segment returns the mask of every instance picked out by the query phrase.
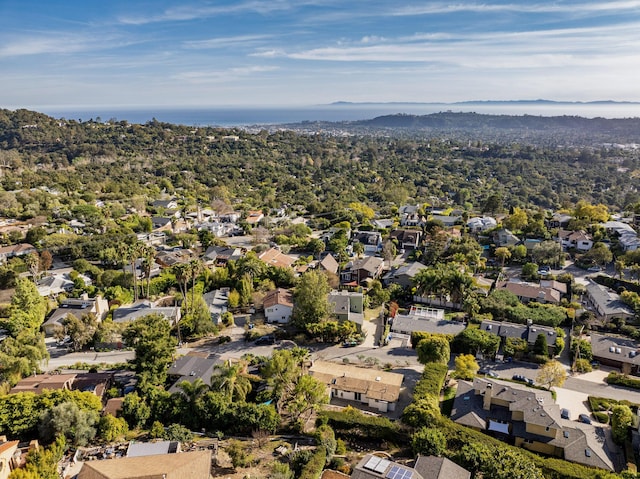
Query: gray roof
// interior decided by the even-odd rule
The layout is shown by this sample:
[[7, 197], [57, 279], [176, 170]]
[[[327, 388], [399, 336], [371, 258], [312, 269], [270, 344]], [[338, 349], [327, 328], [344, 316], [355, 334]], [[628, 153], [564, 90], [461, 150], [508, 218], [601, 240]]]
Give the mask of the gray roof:
[[205, 358], [196, 356], [187, 355], [180, 358], [173, 362], [168, 371], [168, 375], [174, 377], [179, 377], [168, 391], [172, 393], [180, 391], [179, 384], [186, 380], [192, 384], [198, 378], [202, 379], [206, 385], [210, 385], [212, 376], [214, 375], [216, 365], [221, 364], [221, 360], [217, 357], [209, 357]]
[[485, 320], [481, 324], [479, 329], [501, 337], [510, 338], [519, 338], [526, 339], [527, 335], [527, 325], [505, 322], [491, 321]]
[[414, 468], [424, 479], [468, 479], [471, 477], [471, 473], [457, 464], [446, 458], [433, 456], [421, 456], [419, 455], [416, 461]]
[[460, 322], [453, 321], [429, 319], [414, 315], [396, 315], [392, 322], [391, 331], [393, 332], [409, 334], [412, 332], [418, 331], [431, 333], [450, 334], [456, 335], [465, 329], [465, 324]]
[[113, 311], [113, 321], [117, 323], [129, 322], [142, 317], [152, 315], [160, 315], [173, 322], [175, 321], [179, 314], [179, 308], [175, 307], [153, 307], [150, 305], [142, 303], [138, 305], [129, 307], [122, 307], [118, 308]]
[[595, 334], [591, 334], [591, 344], [592, 352], [594, 357], [608, 359], [636, 365], [640, 365], [640, 346], [633, 340], [626, 338], [607, 336]]
[[378, 271], [378, 269], [383, 263], [383, 259], [373, 256], [367, 256], [365, 257], [354, 261], [351, 270], [355, 270], [362, 269], [372, 274]]
[[178, 441], [158, 441], [160, 442], [148, 443], [140, 443], [134, 442], [130, 443], [127, 452], [127, 457], [137, 457], [168, 454], [171, 453], [176, 453], [179, 445]]
[[384, 276], [384, 279], [387, 281], [403, 276], [413, 279], [418, 272], [428, 267], [421, 263], [416, 261], [416, 262], [407, 263], [402, 265], [395, 270], [391, 271]]
[[587, 284], [587, 293], [593, 302], [597, 305], [598, 313], [602, 312], [603, 315], [608, 317], [617, 315], [628, 316], [633, 316], [635, 311], [622, 302], [619, 295], [606, 287], [592, 281]]

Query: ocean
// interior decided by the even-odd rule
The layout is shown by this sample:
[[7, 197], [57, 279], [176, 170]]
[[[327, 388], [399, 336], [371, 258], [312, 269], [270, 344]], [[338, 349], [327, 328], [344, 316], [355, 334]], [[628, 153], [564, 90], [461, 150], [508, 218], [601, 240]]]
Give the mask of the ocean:
[[299, 107], [233, 107], [186, 108], [150, 107], [140, 108], [84, 107], [70, 108], [40, 107], [35, 109], [53, 117], [86, 121], [91, 119], [103, 121], [116, 120], [120, 121], [124, 120], [134, 124], [143, 124], [154, 119], [163, 122], [193, 126], [220, 126], [224, 127], [266, 125], [320, 121], [334, 122], [364, 120], [391, 114], [408, 114], [423, 115], [447, 111], [489, 114], [550, 116], [580, 116], [588, 118], [625, 118], [640, 117], [640, 103], [528, 103], [510, 102], [506, 103], [480, 102], [481, 103], [435, 104], [342, 104]]

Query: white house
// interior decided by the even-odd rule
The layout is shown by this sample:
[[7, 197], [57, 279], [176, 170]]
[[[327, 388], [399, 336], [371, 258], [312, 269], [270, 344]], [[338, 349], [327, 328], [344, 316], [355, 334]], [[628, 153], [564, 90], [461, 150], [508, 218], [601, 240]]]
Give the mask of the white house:
[[288, 289], [279, 288], [266, 294], [263, 300], [265, 315], [267, 322], [284, 324], [289, 322], [291, 318], [293, 310], [293, 298], [292, 294]]

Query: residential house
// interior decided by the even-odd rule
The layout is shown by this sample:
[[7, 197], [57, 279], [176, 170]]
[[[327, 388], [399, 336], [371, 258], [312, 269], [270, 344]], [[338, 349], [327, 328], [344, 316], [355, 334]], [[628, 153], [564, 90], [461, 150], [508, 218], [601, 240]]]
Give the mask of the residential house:
[[539, 283], [542, 288], [547, 288], [555, 290], [559, 292], [562, 297], [566, 296], [569, 292], [568, 290], [567, 283], [560, 282], [556, 280], [547, 280], [541, 279]]
[[456, 423], [484, 432], [497, 438], [535, 452], [562, 458], [566, 460], [611, 471], [615, 470], [613, 451], [617, 450], [615, 445], [605, 438], [604, 432], [601, 427], [573, 422], [561, 418], [559, 407], [554, 401], [550, 391], [532, 389], [522, 385], [481, 378], [475, 378], [473, 382], [459, 381], [451, 416]]
[[199, 231], [208, 231], [218, 238], [230, 235], [234, 231], [236, 227], [234, 224], [220, 221], [216, 220], [206, 221], [200, 223], [195, 227]]
[[636, 251], [640, 246], [640, 240], [637, 233], [630, 224], [619, 221], [609, 221], [602, 224], [609, 234], [611, 234], [617, 237], [620, 246], [625, 252], [630, 251]]
[[339, 269], [339, 264], [333, 256], [332, 254], [328, 253], [318, 262], [317, 266], [321, 269], [328, 272], [333, 274], [337, 274]]
[[70, 313], [80, 320], [84, 315], [93, 314], [98, 322], [101, 322], [109, 311], [109, 306], [107, 300], [99, 296], [95, 298], [90, 298], [85, 294], [81, 299], [65, 299], [58, 308], [54, 310], [42, 326], [46, 336], [53, 336], [57, 327], [64, 328], [63, 321]]
[[152, 202], [152, 207], [157, 209], [160, 208], [164, 210], [174, 210], [178, 209], [178, 204], [175, 198], [168, 198], [170, 199], [166, 199], [156, 200]]
[[548, 345], [549, 353], [553, 353], [555, 349], [555, 344], [557, 336], [556, 328], [530, 323], [525, 325], [523, 324], [485, 320], [480, 324], [480, 330], [500, 337], [504, 343], [505, 338], [517, 338], [525, 340], [530, 347], [534, 345], [539, 335], [544, 334]]
[[340, 291], [332, 291], [329, 293], [328, 300], [330, 307], [330, 312], [336, 316], [339, 321], [351, 321], [355, 323], [360, 331], [364, 320], [364, 295], [360, 292], [351, 292], [344, 290]]
[[389, 229], [393, 227], [395, 223], [395, 220], [391, 218], [386, 218], [382, 219], [375, 219], [371, 221], [371, 224], [377, 229]]
[[179, 385], [185, 381], [192, 383], [197, 379], [201, 379], [206, 385], [210, 385], [212, 376], [216, 373], [216, 367], [223, 363], [217, 356], [211, 356], [205, 355], [204, 357], [196, 354], [188, 354], [177, 359], [172, 363], [167, 372], [169, 378], [174, 382], [168, 392], [173, 393], [181, 391]]
[[413, 250], [419, 247], [421, 242], [422, 235], [422, 231], [418, 230], [406, 229], [402, 229], [396, 230], [390, 233], [389, 237], [398, 241], [399, 248], [407, 250]]
[[340, 274], [341, 280], [342, 283], [350, 286], [359, 286], [370, 279], [377, 279], [382, 274], [384, 263], [382, 258], [367, 256], [347, 263]]
[[476, 234], [481, 233], [494, 228], [497, 226], [497, 222], [495, 218], [486, 216], [481, 217], [475, 217], [471, 218], [467, 221], [466, 225], [470, 233]]
[[264, 215], [262, 211], [258, 210], [251, 210], [247, 212], [247, 214], [246, 223], [251, 226], [256, 226], [263, 218], [264, 220]]
[[283, 253], [278, 249], [274, 247], [269, 249], [258, 255], [258, 258], [268, 265], [276, 267], [286, 268], [290, 268], [293, 264], [296, 259]]
[[172, 219], [168, 217], [154, 216], [151, 218], [152, 222], [152, 227], [155, 233], [159, 233], [158, 232], [172, 229]]
[[420, 214], [420, 205], [404, 205], [399, 208], [398, 212], [400, 216], [400, 225], [407, 227], [415, 227], [424, 225], [426, 222], [426, 218]]
[[193, 258], [193, 254], [191, 250], [179, 249], [174, 248], [174, 250], [170, 251], [166, 251], [160, 252], [156, 255], [155, 262], [162, 268], [170, 268], [178, 264], [188, 263]]
[[366, 405], [383, 413], [395, 410], [404, 376], [400, 374], [358, 367], [352, 365], [322, 361], [314, 361], [308, 373], [327, 386], [331, 398], [345, 400]]
[[169, 321], [172, 326], [176, 325], [181, 320], [181, 311], [178, 306], [166, 307], [158, 307], [151, 305], [148, 301], [144, 301], [130, 306], [122, 306], [113, 310], [113, 322], [118, 323], [126, 323], [134, 321], [139, 318], [154, 315], [160, 316]]
[[18, 466], [18, 461], [15, 456], [18, 451], [19, 440], [9, 441], [8, 442], [6, 436], [0, 436], [0, 479], [8, 479], [11, 472], [13, 470]]
[[443, 457], [427, 456], [419, 456], [412, 467], [392, 461], [389, 459], [372, 454], [367, 454], [362, 459], [355, 467], [351, 475], [351, 479], [470, 479], [471, 476], [470, 472], [448, 459]]
[[149, 479], [153, 478], [164, 479], [211, 479], [211, 450], [203, 450], [170, 454], [165, 454], [137, 457], [129, 457], [85, 462], [76, 479]]
[[429, 217], [429, 220], [434, 221], [441, 222], [445, 227], [449, 228], [454, 226], [462, 221], [462, 216], [458, 215], [431, 214]]
[[465, 329], [466, 325], [463, 322], [446, 320], [442, 309], [417, 307], [413, 306], [410, 310], [409, 314], [398, 314], [390, 320], [390, 330], [393, 335], [404, 335], [409, 336], [414, 332], [423, 332], [456, 335]]
[[323, 242], [328, 243], [339, 231], [343, 231], [348, 242], [351, 238], [352, 232], [350, 229], [331, 227], [319, 237]]
[[590, 280], [586, 287], [586, 291], [585, 300], [588, 308], [593, 310], [597, 317], [604, 320], [609, 321], [614, 318], [627, 319], [632, 319], [635, 315], [634, 310], [629, 306], [623, 302], [618, 294], [608, 288], [593, 281], [594, 280]]
[[547, 227], [550, 228], [566, 228], [573, 217], [570, 215], [558, 213], [554, 213], [551, 218], [546, 221]]
[[158, 246], [166, 244], [166, 234], [163, 232], [153, 232], [151, 233], [141, 233], [137, 234], [137, 241], [142, 243], [148, 246]]
[[75, 283], [69, 278], [68, 274], [52, 274], [39, 279], [36, 283], [39, 295], [45, 297], [55, 297], [62, 293], [69, 293], [74, 289]]
[[568, 231], [560, 229], [558, 232], [558, 238], [564, 249], [575, 249], [582, 252], [589, 251], [593, 246], [593, 242], [592, 237], [583, 230], [575, 231]]
[[31, 392], [35, 394], [40, 394], [45, 390], [60, 390], [62, 389], [71, 390], [72, 386], [77, 374], [36, 374], [31, 376], [24, 378], [17, 383], [9, 392], [11, 394], [22, 392]]
[[640, 345], [631, 339], [627, 338], [612, 336], [607, 336], [591, 333], [590, 340], [593, 358], [602, 364], [620, 369], [623, 374], [629, 374], [638, 375], [640, 371]]
[[263, 305], [267, 322], [272, 323], [286, 324], [290, 321], [293, 311], [293, 296], [290, 290], [281, 288], [268, 292], [263, 299]]
[[220, 266], [226, 265], [230, 261], [235, 261], [239, 259], [243, 256], [241, 248], [239, 248], [224, 246], [209, 246], [204, 254], [203, 259], [209, 264]]
[[504, 289], [516, 295], [521, 302], [526, 303], [530, 301], [534, 301], [541, 303], [559, 304], [561, 300], [561, 292], [552, 288], [546, 288], [539, 285], [523, 282], [509, 281], [505, 281], [496, 284], [495, 290]]
[[516, 236], [509, 230], [504, 228], [494, 232], [493, 239], [497, 247], [510, 246], [515, 246], [520, 243], [520, 239]]
[[113, 373], [107, 372], [100, 373], [77, 373], [71, 384], [71, 389], [83, 392], [90, 392], [102, 399], [113, 383]]
[[382, 281], [385, 286], [389, 286], [391, 284], [398, 284], [404, 288], [412, 287], [414, 278], [418, 272], [428, 267], [420, 262], [410, 262], [412, 263], [404, 264], [397, 268], [390, 271], [382, 277]]
[[228, 311], [228, 304], [229, 288], [223, 288], [211, 291], [202, 295], [207, 306], [213, 322], [217, 325], [224, 313]]
[[351, 244], [361, 243], [363, 246], [365, 254], [374, 254], [382, 249], [382, 237], [380, 233], [376, 231], [355, 231], [352, 237]]
[[19, 244], [0, 247], [0, 265], [6, 262], [11, 258], [15, 257], [24, 256], [36, 252], [36, 248], [27, 243], [23, 243]]

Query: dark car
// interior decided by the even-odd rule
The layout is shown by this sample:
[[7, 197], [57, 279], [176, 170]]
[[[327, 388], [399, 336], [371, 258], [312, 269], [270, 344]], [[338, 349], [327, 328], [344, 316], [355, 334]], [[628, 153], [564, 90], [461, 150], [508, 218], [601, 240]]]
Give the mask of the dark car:
[[254, 344], [257, 345], [271, 345], [275, 344], [275, 337], [270, 335], [266, 335], [268, 336], [263, 336], [257, 339]]
[[526, 384], [530, 385], [534, 385], [534, 381], [531, 379], [525, 377], [525, 376], [518, 374], [516, 374], [512, 376], [512, 380], [525, 383]]
[[358, 342], [355, 340], [345, 340], [342, 345], [344, 346], [342, 347], [354, 347], [358, 345]]
[[591, 424], [592, 422], [590, 418], [587, 414], [580, 414], [579, 417], [579, 421], [586, 424]]
[[560, 414], [562, 419], [570, 419], [570, 412], [568, 409], [564, 408], [562, 410], [561, 408]]

